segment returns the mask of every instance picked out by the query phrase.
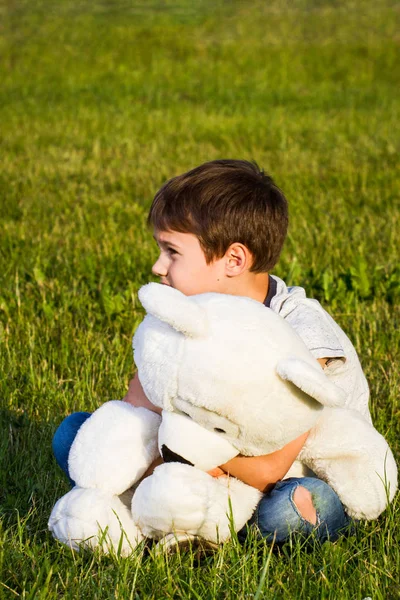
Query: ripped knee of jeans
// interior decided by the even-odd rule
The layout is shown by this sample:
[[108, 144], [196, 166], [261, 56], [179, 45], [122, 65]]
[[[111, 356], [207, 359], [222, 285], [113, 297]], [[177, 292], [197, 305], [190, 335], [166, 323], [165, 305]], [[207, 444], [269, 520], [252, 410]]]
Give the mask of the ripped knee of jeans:
[[293, 496], [293, 501], [300, 515], [307, 521], [313, 525], [317, 525], [317, 514], [316, 509], [313, 504], [312, 495], [309, 490], [304, 487], [300, 485], [296, 487]]

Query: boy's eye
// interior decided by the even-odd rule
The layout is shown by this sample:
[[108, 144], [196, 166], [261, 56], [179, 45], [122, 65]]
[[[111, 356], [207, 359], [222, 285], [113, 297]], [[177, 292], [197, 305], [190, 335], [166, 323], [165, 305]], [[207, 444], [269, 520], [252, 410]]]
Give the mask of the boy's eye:
[[177, 254], [177, 252], [174, 248], [168, 247], [167, 249], [168, 253], [172, 255], [173, 254]]

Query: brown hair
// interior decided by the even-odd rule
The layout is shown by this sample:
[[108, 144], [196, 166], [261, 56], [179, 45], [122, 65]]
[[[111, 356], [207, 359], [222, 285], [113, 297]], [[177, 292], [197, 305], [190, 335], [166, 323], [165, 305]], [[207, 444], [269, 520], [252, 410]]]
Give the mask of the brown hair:
[[253, 256], [253, 262], [250, 270], [255, 273], [268, 272], [277, 262], [286, 236], [288, 224], [288, 208], [285, 196], [275, 184], [271, 177], [267, 175], [254, 163], [241, 160], [215, 160], [204, 164], [166, 182], [156, 194], [149, 212], [148, 223], [159, 231], [174, 231], [193, 234], [197, 236], [208, 263], [223, 256], [232, 243], [239, 242], [246, 246]]

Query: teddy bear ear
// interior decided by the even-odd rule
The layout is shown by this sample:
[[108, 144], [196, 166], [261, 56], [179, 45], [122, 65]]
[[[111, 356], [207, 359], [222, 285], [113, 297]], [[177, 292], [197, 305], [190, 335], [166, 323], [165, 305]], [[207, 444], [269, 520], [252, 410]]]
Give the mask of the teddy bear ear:
[[141, 302], [147, 313], [170, 325], [171, 327], [189, 337], [202, 337], [208, 332], [208, 320], [205, 310], [191, 298], [186, 296], [182, 293], [175, 289], [165, 285], [154, 283], [149, 283], [140, 288], [138, 295]]
[[332, 407], [345, 407], [346, 395], [344, 391], [329, 380], [321, 368], [316, 365], [315, 367], [300, 359], [291, 357], [278, 361], [276, 369], [279, 376], [283, 379], [291, 382], [304, 392], [325, 406]]

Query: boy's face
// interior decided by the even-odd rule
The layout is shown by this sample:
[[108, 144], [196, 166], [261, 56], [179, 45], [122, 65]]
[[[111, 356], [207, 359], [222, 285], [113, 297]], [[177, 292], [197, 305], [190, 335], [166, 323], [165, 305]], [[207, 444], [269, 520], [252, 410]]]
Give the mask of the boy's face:
[[163, 284], [173, 287], [188, 296], [208, 292], [219, 292], [224, 293], [225, 281], [225, 262], [224, 257], [207, 264], [203, 251], [197, 238], [194, 234], [171, 231], [154, 231], [154, 237], [160, 249], [160, 255], [152, 269], [153, 274], [159, 276]]

